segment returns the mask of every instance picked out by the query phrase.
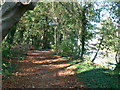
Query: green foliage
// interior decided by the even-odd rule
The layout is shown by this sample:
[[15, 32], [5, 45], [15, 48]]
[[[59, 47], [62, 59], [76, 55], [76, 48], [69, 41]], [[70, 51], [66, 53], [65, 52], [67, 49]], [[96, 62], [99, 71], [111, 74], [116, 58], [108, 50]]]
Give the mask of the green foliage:
[[2, 50], [2, 56], [6, 58], [9, 58], [11, 53], [9, 48], [5, 47], [7, 48], [4, 47]]
[[[38, 2], [36, 8], [32, 10], [27, 11], [21, 19], [19, 23], [16, 27], [13, 28], [12, 32], [10, 32], [3, 45], [3, 49], [2, 54], [3, 52], [3, 57], [8, 58], [13, 57], [17, 57], [18, 59], [16, 60], [25, 59], [21, 55], [23, 52], [18, 49], [19, 50], [10, 50], [10, 47], [14, 45], [22, 45], [24, 48], [24, 45], [32, 45], [36, 48], [41, 50], [44, 49], [52, 49], [58, 54], [62, 56], [69, 57], [74, 61], [73, 59], [76, 59], [75, 63], [76, 62], [81, 62], [81, 63], [73, 65], [74, 69], [75, 70], [79, 73], [90, 71], [94, 69], [101, 68], [101, 67], [94, 65], [88, 60], [85, 58], [86, 61], [82, 62], [78, 59], [82, 57], [84, 58], [87, 53], [91, 50], [103, 49], [108, 50], [114, 52], [120, 51], [118, 43], [120, 39], [117, 35], [116, 33], [119, 31], [116, 26], [115, 22], [117, 23], [118, 21], [113, 21], [113, 17], [112, 19], [111, 17], [106, 20], [101, 20], [102, 15], [100, 15], [102, 10], [104, 10], [105, 6], [103, 7], [97, 6], [97, 4], [95, 3], [84, 3], [86, 4], [80, 3], [66, 3], [60, 3], [52, 2], [50, 3]], [[94, 38], [102, 37], [103, 35], [103, 42], [99, 48], [98, 45], [93, 45], [91, 48], [88, 42]], [[7, 71], [8, 67], [12, 68], [9, 63], [5, 62], [3, 62], [4, 66], [3, 64], [5, 70], [2, 70], [6, 73], [12, 72], [11, 70]], [[91, 23], [98, 23], [98, 21], [101, 25], [101, 27], [98, 27]], [[114, 11], [118, 16], [117, 12], [118, 13], [116, 9]], [[110, 3], [108, 6], [113, 7]], [[18, 58], [16, 54], [20, 54]]]
[[8, 76], [12, 75], [13, 72], [16, 72], [16, 64], [6, 61], [3, 60], [2, 63], [2, 73], [4, 77], [8, 77]]
[[60, 46], [59, 44], [59, 53], [63, 56], [68, 56], [72, 55], [72, 51], [73, 45], [72, 46], [71, 42], [69, 42], [66, 40], [67, 41], [63, 41], [61, 44]]
[[118, 75], [113, 75], [109, 73], [113, 71], [111, 71], [106, 69], [98, 68], [100, 69], [94, 69], [80, 73], [79, 73], [76, 75], [80, 78], [82, 78], [82, 81], [83, 79], [85, 86], [86, 84], [88, 88], [118, 88], [120, 83], [119, 83], [118, 79]]
[[[69, 62], [72, 63], [73, 63], [75, 64], [68, 68], [74, 68], [72, 69], [76, 71], [76, 69], [78, 73], [81, 73], [82, 72], [91, 70], [95, 68], [100, 68], [100, 66], [98, 66], [94, 65], [91, 61], [87, 60], [88, 61], [75, 60]], [[81, 62], [77, 64], [76, 63], [75, 65], [76, 62]]]
[[[17, 65], [16, 64], [11, 62], [11, 61], [16, 60], [24, 60], [26, 57], [22, 55], [23, 53], [24, 52], [18, 49], [14, 49], [10, 50], [11, 49], [7, 48], [4, 47], [2, 51], [2, 58], [4, 58], [2, 62], [2, 73], [4, 77], [10, 77], [8, 76], [12, 75], [13, 72], [16, 72]], [[8, 60], [10, 61], [6, 61], [6, 59]], [[4, 59], [5, 59], [5, 60], [4, 61]]]
[[116, 63], [116, 68], [114, 69], [114, 73], [117, 74], [119, 74], [120, 76], [120, 63], [118, 63], [117, 65]]
[[[14, 44], [22, 44], [22, 45], [26, 44], [33, 45], [37, 48], [42, 49], [50, 49], [51, 47], [59, 54], [65, 56], [70, 56], [73, 58], [79, 58], [81, 50], [82, 47], [80, 45], [82, 45], [81, 39], [82, 35], [86, 37], [83, 38], [85, 38], [84, 43], [85, 43], [94, 36], [92, 34], [89, 30], [89, 29], [93, 29], [94, 27], [90, 22], [93, 18], [95, 19], [93, 14], [87, 12], [97, 13], [95, 12], [96, 11], [89, 8], [88, 10], [88, 7], [95, 7], [91, 4], [86, 4], [82, 6], [77, 6], [80, 4], [76, 3], [55, 3], [57, 2], [47, 3], [41, 2], [37, 4], [36, 8], [32, 11], [27, 11], [21, 19], [18, 25], [17, 24], [17, 29], [15, 33]], [[83, 30], [84, 25], [87, 28], [85, 29]], [[87, 21], [85, 25], [84, 21]], [[85, 32], [84, 34], [80, 34], [83, 32]], [[78, 40], [80, 43], [78, 46]], [[88, 49], [84, 49], [84, 53], [86, 50]], [[84, 47], [88, 45], [86, 44], [85, 44]], [[83, 18], [87, 20], [85, 20], [81, 19]], [[75, 13], [76, 13], [76, 15], [72, 14]]]
[[[118, 44], [117, 44], [119, 40], [119, 37], [117, 35], [118, 30], [117, 29], [113, 22], [112, 23], [112, 19], [109, 19], [102, 21], [102, 26], [103, 24], [101, 31], [102, 36], [103, 34], [104, 39], [103, 40], [103, 44], [102, 49], [108, 48], [116, 52], [118, 50], [117, 46], [118, 48]], [[107, 41], [107, 42], [106, 43], [106, 41]]]
[[[2, 47], [2, 58], [4, 59], [2, 60], [2, 73], [4, 77], [9, 77], [10, 75], [12, 75], [13, 72], [16, 72], [16, 67], [18, 66], [15, 63], [12, 63], [12, 62], [8, 62], [11, 61], [10, 59], [11, 59], [11, 57], [16, 57], [16, 54], [19, 54], [20, 55], [20, 53], [23, 53], [18, 50], [12, 50], [10, 49], [9, 43], [7, 43], [3, 41], [2, 45], [4, 46]], [[19, 60], [24, 58], [23, 57], [22, 58], [19, 58]], [[6, 61], [6, 59], [10, 61]], [[4, 60], [5, 59], [5, 60]], [[12, 60], [13, 60], [13, 59]]]
[[[79, 78], [79, 80], [83, 80], [84, 81], [83, 84], [88, 86], [86, 87], [88, 88], [118, 88], [120, 83], [118, 80], [118, 74], [113, 74], [115, 73], [111, 70], [106, 69], [101, 66], [97, 65], [95, 65], [90, 61], [83, 61], [82, 63], [80, 59], [79, 62], [81, 63], [75, 64], [71, 65], [73, 66], [67, 67], [71, 69], [72, 69], [78, 73], [76, 74]], [[72, 60], [74, 61], [70, 61], [70, 63], [75, 63], [79, 60]]]

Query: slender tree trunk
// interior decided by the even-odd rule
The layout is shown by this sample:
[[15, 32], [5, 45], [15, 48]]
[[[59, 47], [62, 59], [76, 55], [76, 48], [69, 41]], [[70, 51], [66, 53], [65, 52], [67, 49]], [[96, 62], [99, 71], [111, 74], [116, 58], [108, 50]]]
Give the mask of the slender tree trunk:
[[53, 16], [54, 24], [55, 24], [54, 31], [54, 44], [56, 48], [57, 46], [57, 45], [59, 37], [57, 29], [58, 29], [58, 19], [56, 15], [55, 8], [56, 7], [57, 7], [55, 3], [53, 1], [52, 3], [52, 8], [53, 14], [52, 12]]
[[55, 27], [54, 30], [54, 39], [55, 47], [57, 47], [57, 27]]
[[103, 41], [103, 36], [101, 40], [102, 41], [100, 41], [98, 49], [93, 59], [92, 58], [92, 62], [94, 62], [96, 58], [101, 47], [101, 45]]
[[118, 52], [117, 50], [115, 57], [116, 63], [119, 63], [118, 58]]
[[120, 27], [119, 25], [118, 30], [119, 42], [118, 41], [119, 45], [118, 43], [119, 48], [118, 55], [118, 61], [120, 64]]
[[[117, 60], [118, 62], [114, 70], [115, 72], [115, 73], [119, 74], [120, 77], [120, 25], [119, 23], [118, 25], [118, 39], [119, 37], [118, 46], [118, 50], [117, 54], [118, 52], [117, 56]], [[118, 15], [120, 15], [120, 0], [117, 4], [118, 8]], [[120, 17], [118, 16], [119, 17], [119, 21], [118, 22], [120, 23]]]
[[[117, 58], [117, 63], [115, 69], [114, 68], [115, 73], [119, 74], [120, 76], [120, 39], [119, 39], [118, 43], [118, 47]], [[120, 26], [118, 26], [118, 37], [120, 38]]]
[[46, 24], [45, 23], [44, 28], [43, 41], [43, 47], [41, 48], [45, 49], [48, 49], [49, 48], [48, 37], [47, 35], [48, 31], [48, 18], [49, 17], [45, 16]]
[[19, 37], [17, 41], [18, 41], [18, 44], [21, 44], [23, 40], [24, 30], [23, 28], [23, 30], [19, 30]]
[[87, 22], [85, 14], [86, 12], [86, 8], [84, 7], [82, 11], [82, 19], [81, 23], [82, 25], [81, 38], [81, 45], [82, 43], [81, 49], [81, 53], [80, 57], [83, 61], [83, 56], [85, 52], [85, 48], [86, 34], [86, 28]]
[[81, 55], [80, 57], [83, 61], [83, 56], [85, 52], [85, 33], [84, 35], [85, 31], [83, 29], [82, 33], [81, 40], [82, 47], [81, 45]]
[[81, 50], [80, 45], [81, 47], [80, 40], [80, 30], [77, 32], [78, 34], [77, 40], [78, 38], [77, 45], [78, 43], [77, 47], [78, 46], [77, 48], [79, 49], [78, 52], [78, 56], [77, 56], [79, 59], [81, 52]]

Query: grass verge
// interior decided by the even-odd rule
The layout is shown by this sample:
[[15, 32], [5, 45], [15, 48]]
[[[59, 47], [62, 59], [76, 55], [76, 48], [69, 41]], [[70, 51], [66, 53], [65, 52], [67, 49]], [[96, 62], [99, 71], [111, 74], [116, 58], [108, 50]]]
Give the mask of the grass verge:
[[[114, 72], [112, 70], [104, 68], [104, 67], [97, 65], [94, 64], [90, 61], [85, 61], [81, 62], [81, 60], [71, 60], [68, 62], [73, 64], [69, 67], [67, 68], [73, 69], [71, 70], [76, 71], [76, 74], [79, 80], [81, 80], [85, 83], [82, 84], [87, 85], [87, 88], [117, 88], [115, 89], [120, 88], [120, 83], [119, 76], [118, 74], [114, 74]], [[75, 63], [79, 61], [81, 63], [75, 64]]]

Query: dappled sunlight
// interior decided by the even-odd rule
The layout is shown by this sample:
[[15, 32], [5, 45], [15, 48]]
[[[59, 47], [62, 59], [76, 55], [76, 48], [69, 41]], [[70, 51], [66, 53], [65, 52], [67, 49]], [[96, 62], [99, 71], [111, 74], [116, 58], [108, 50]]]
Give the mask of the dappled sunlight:
[[34, 59], [33, 60], [37, 59], [42, 60], [42, 59], [46, 59], [46, 57], [42, 56], [44, 57], [36, 56], [37, 57], [33, 56], [29, 56], [26, 58], [30, 59]]
[[[66, 75], [72, 75], [76, 73], [72, 71], [73, 70], [67, 69], [59, 71], [59, 69], [62, 69], [69, 66], [71, 64], [65, 64], [55, 65], [49, 64], [47, 65], [40, 65], [39, 67], [39, 65], [32, 67], [26, 68], [24, 69], [23, 67], [24, 72], [18, 72], [14, 73], [14, 75], [21, 76], [32, 75], [39, 74], [39, 71], [46, 71], [46, 73], [49, 69], [50, 72], [52, 72], [52, 76], [66, 76], [64, 75], [68, 76]], [[51, 74], [49, 72], [46, 74]], [[29, 67], [29, 64], [28, 65]], [[51, 70], [52, 71], [50, 71], [50, 70]], [[54, 72], [56, 73], [53, 73]]]
[[58, 76], [63, 76], [74, 75], [76, 73], [68, 69], [64, 70], [66, 71], [60, 71], [58, 72]]
[[[53, 63], [58, 61], [58, 63], [60, 59], [55, 59], [53, 60], [45, 60], [35, 61], [32, 63], [48, 63], [46, 62], [50, 63]], [[66, 60], [61, 60], [64, 61]]]
[[49, 67], [56, 68], [63, 68], [69, 66], [71, 64], [59, 64], [57, 65], [49, 64]]
[[[75, 76], [74, 76], [76, 72], [75, 72], [70, 69], [65, 69], [71, 65], [72, 64], [69, 64], [65, 63], [66, 59], [63, 59], [56, 55], [52, 55], [51, 52], [47, 51], [30, 50], [28, 55], [27, 56], [26, 60], [20, 60], [16, 61], [19, 65], [20, 68], [19, 68], [18, 72], [13, 73], [12, 80], [19, 83], [14, 83], [12, 87], [11, 85], [12, 89], [14, 87], [19, 87], [19, 88], [23, 86], [27, 88], [33, 88], [29, 85], [34, 85], [34, 87], [44, 87], [48, 88], [53, 87], [60, 87], [64, 88], [71, 87], [77, 87], [75, 86], [84, 87], [80, 84], [84, 83], [82, 82], [77, 81]], [[42, 55], [40, 56], [35, 56], [37, 55]], [[8, 80], [9, 82], [9, 79]], [[20, 83], [22, 84], [19, 84]]]
[[14, 73], [13, 74], [13, 75], [18, 76], [22, 76], [33, 75], [31, 73], [27, 73], [27, 72], [24, 73], [18, 72]]
[[17, 61], [22, 63], [23, 62], [33, 62], [30, 60], [21, 60]]
[[47, 51], [45, 51], [33, 50], [30, 51], [29, 52], [28, 50], [27, 55], [50, 55], [54, 53]]

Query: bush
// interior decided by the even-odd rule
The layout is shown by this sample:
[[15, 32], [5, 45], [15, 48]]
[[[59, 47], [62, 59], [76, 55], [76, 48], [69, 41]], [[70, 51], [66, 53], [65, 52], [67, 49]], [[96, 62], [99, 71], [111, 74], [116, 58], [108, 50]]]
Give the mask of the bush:
[[11, 53], [9, 48], [8, 47], [4, 47], [3, 49], [2, 47], [2, 57], [7, 58], [9, 58]]
[[2, 73], [4, 77], [8, 77], [9, 76], [14, 72], [16, 71], [16, 64], [6, 61], [2, 61]]

